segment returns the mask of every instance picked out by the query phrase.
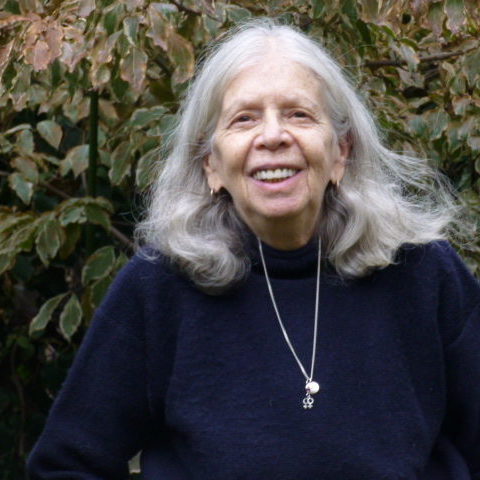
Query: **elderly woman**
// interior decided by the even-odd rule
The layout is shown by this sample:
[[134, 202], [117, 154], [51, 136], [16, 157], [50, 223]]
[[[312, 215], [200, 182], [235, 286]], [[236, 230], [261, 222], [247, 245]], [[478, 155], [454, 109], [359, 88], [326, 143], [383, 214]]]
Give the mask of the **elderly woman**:
[[32, 479], [117, 480], [127, 478], [127, 461], [141, 449], [144, 479], [199, 479], [450, 480], [480, 479], [480, 287], [445, 240], [457, 210], [448, 193], [423, 161], [391, 152], [380, 143], [372, 119], [334, 61], [320, 46], [294, 29], [267, 20], [250, 23], [230, 35], [208, 55], [187, 95], [164, 168], [157, 179], [148, 215], [136, 231], [145, 246], [119, 274], [91, 327], [28, 463]]

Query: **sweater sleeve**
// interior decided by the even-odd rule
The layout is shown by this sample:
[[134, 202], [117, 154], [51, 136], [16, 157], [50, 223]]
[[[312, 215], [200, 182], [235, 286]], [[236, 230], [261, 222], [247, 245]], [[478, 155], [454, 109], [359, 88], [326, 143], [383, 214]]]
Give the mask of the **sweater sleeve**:
[[444, 426], [451, 441], [455, 444], [467, 463], [472, 479], [480, 480], [480, 286], [478, 282], [471, 274], [453, 249], [448, 245], [443, 247], [446, 257], [441, 296], [442, 300], [439, 314], [444, 321], [445, 343], [444, 351], [445, 359], [445, 372], [447, 392], [447, 408]]
[[448, 407], [446, 418], [446, 427], [453, 442], [462, 453], [470, 470], [473, 480], [480, 480], [480, 305], [477, 305], [466, 321], [462, 331], [456, 340], [446, 348], [447, 403]]
[[148, 440], [152, 426], [152, 417], [149, 405], [146, 368], [143, 308], [138, 286], [142, 276], [139, 266], [130, 263], [118, 276], [88, 330], [73, 364], [51, 410], [44, 430], [29, 458], [27, 467], [31, 480], [119, 480], [128, 478], [128, 461]]

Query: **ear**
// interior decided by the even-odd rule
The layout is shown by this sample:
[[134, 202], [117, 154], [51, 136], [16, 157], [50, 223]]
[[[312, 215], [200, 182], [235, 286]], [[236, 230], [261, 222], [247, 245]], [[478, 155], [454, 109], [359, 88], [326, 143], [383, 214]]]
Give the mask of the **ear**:
[[212, 153], [204, 158], [203, 165], [203, 169], [209, 186], [216, 194], [223, 186], [218, 170], [217, 161]]
[[351, 143], [347, 135], [338, 142], [338, 156], [336, 160], [332, 170], [331, 181], [334, 185], [338, 185], [342, 179], [345, 173], [347, 162], [350, 155], [351, 149]]

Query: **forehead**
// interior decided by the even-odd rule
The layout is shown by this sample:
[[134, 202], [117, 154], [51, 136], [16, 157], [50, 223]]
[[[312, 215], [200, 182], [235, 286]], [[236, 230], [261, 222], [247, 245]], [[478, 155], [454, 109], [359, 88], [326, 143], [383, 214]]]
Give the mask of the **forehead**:
[[234, 77], [225, 90], [222, 103], [222, 111], [229, 109], [237, 103], [266, 102], [275, 99], [280, 99], [293, 102], [302, 101], [313, 103], [320, 106], [323, 102], [321, 93], [322, 87], [320, 79], [312, 70], [290, 59], [275, 55], [271, 55], [254, 64], [243, 69]]

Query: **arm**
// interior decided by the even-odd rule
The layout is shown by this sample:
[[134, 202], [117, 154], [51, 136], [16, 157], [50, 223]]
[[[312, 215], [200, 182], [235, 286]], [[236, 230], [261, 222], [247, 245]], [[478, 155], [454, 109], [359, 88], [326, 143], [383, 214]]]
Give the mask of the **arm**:
[[461, 333], [455, 341], [446, 348], [447, 403], [448, 407], [445, 426], [451, 439], [465, 459], [474, 480], [480, 480], [480, 305], [478, 305], [468, 318]]
[[445, 373], [447, 392], [447, 407], [444, 425], [444, 430], [450, 440], [456, 447], [464, 459], [474, 480], [480, 480], [480, 286], [451, 247], [447, 246], [443, 248], [446, 253], [439, 314], [443, 322], [445, 366]]
[[128, 266], [117, 279], [89, 329], [67, 378], [52, 408], [44, 431], [29, 457], [28, 468], [31, 480], [119, 480], [128, 478], [128, 461], [148, 440], [153, 421], [148, 400], [143, 317], [140, 297], [137, 293], [139, 280], [136, 276], [134, 267]]

